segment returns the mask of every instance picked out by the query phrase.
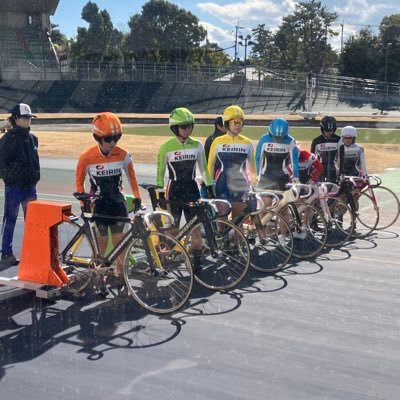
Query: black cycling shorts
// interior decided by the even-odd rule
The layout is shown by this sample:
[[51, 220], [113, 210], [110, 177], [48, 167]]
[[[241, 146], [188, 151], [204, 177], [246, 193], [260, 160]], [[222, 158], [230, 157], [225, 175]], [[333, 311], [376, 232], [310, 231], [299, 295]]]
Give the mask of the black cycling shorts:
[[[111, 217], [127, 217], [128, 215], [126, 204], [125, 202], [117, 202], [101, 199], [99, 199], [95, 202], [94, 211], [95, 214], [100, 214]], [[95, 217], [94, 219], [97, 225], [97, 227], [101, 236], [105, 236], [108, 235], [108, 227], [110, 227], [111, 233], [122, 233], [124, 228], [125, 222], [123, 221], [116, 221], [112, 219], [107, 218]]]
[[186, 221], [192, 220], [196, 214], [196, 210], [192, 207], [186, 207], [182, 204], [175, 205], [173, 204], [174, 201], [182, 203], [193, 202], [197, 201], [200, 197], [200, 195], [197, 183], [194, 181], [190, 181], [180, 182], [172, 181], [168, 187], [168, 192], [166, 195], [167, 199], [173, 203], [170, 205], [170, 211], [174, 219], [176, 227], [179, 227], [182, 213], [183, 212], [185, 216]]

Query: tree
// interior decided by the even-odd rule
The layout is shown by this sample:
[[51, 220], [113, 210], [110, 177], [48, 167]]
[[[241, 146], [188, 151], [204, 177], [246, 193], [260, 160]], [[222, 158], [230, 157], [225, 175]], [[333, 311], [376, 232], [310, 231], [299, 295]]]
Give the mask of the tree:
[[254, 42], [251, 53], [250, 58], [252, 62], [258, 65], [263, 66], [269, 69], [276, 68], [279, 62], [280, 57], [280, 53], [279, 49], [275, 44], [275, 38], [271, 31], [265, 28], [265, 24], [261, 24], [254, 29], [252, 29], [252, 41]]
[[90, 1], [83, 7], [81, 17], [89, 24], [88, 28], [79, 27], [76, 40], [72, 43], [71, 48], [72, 58], [77, 61], [83, 60], [96, 61], [111, 60], [119, 62], [123, 61], [123, 55], [121, 50], [123, 35], [116, 29], [113, 26], [109, 13], [105, 10], [100, 11], [96, 3]]
[[197, 17], [191, 13], [179, 7], [164, 0], [151, 0], [143, 6], [141, 14], [136, 14], [129, 19], [129, 26], [131, 31], [127, 38], [126, 44], [126, 48], [136, 60], [142, 60], [164, 62], [173, 61], [184, 62], [190, 59], [193, 61], [192, 56], [195, 49], [200, 47], [200, 43], [205, 39], [206, 33], [205, 29], [199, 25], [199, 21]]
[[382, 54], [380, 50], [378, 37], [373, 34], [372, 30], [369, 28], [364, 28], [350, 37], [346, 42], [340, 60], [340, 74], [342, 75], [367, 79], [378, 79], [380, 74], [380, 65], [383, 65]]
[[331, 28], [332, 24], [336, 21], [338, 16], [336, 12], [330, 12], [326, 7], [322, 7], [320, 1], [311, 0], [297, 3], [296, 8], [294, 13], [287, 16], [283, 17], [283, 23], [279, 28], [275, 36], [275, 45], [279, 48], [281, 55], [280, 63], [282, 68], [287, 69], [306, 72], [312, 71], [316, 73], [323, 73], [338, 59], [335, 53], [328, 42], [328, 38], [339, 34]]

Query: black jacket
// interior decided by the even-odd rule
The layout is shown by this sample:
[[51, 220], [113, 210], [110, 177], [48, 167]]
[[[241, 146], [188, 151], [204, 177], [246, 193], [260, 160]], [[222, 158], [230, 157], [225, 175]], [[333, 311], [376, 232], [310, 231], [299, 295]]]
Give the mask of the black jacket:
[[226, 132], [218, 130], [220, 129], [215, 129], [215, 130], [212, 134], [208, 136], [205, 142], [204, 148], [205, 150], [206, 161], [208, 162], [208, 159], [210, 150], [212, 143], [216, 138], [225, 134]]
[[26, 129], [20, 127], [16, 127], [4, 134], [0, 141], [0, 173], [1, 177], [4, 181], [5, 185], [22, 189], [32, 187], [36, 185], [40, 178], [40, 168], [38, 150], [38, 138], [30, 132], [30, 128]]

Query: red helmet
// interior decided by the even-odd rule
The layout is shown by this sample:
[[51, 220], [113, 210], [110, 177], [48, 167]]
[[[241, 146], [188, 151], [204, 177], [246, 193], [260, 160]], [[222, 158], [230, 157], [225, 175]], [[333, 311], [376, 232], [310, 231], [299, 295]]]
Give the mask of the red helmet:
[[310, 152], [306, 150], [300, 150], [299, 155], [299, 162], [303, 163], [308, 161], [311, 156], [312, 156]]

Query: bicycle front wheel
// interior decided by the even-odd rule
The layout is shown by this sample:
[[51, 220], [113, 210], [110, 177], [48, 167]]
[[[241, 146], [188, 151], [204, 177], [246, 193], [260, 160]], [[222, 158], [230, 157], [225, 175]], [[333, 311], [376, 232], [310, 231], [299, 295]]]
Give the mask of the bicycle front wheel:
[[[379, 210], [379, 220], [376, 229], [380, 230], [387, 229], [395, 223], [399, 217], [400, 213], [400, 204], [399, 199], [395, 193], [389, 189], [385, 187], [381, 186], [375, 186], [371, 188], [375, 197]], [[367, 192], [368, 188], [364, 191]]]
[[187, 249], [195, 270], [195, 280], [202, 285], [213, 290], [224, 290], [229, 289], [235, 286], [243, 279], [247, 272], [250, 264], [250, 250], [249, 245], [243, 233], [232, 223], [225, 220], [216, 219], [210, 223], [211, 232], [207, 232], [203, 223], [196, 224], [188, 233], [185, 239], [185, 248]]
[[331, 247], [340, 247], [350, 239], [352, 235], [354, 228], [354, 216], [350, 208], [344, 201], [339, 198], [335, 197], [336, 198], [328, 198], [327, 203], [329, 210], [329, 217], [327, 221], [328, 234], [327, 237], [326, 246]]
[[67, 274], [70, 280], [69, 284], [63, 288], [64, 291], [76, 294], [82, 292], [90, 283], [92, 276], [91, 262], [94, 258], [95, 251], [92, 243], [86, 235], [81, 232], [79, 235], [80, 225], [74, 222], [67, 222], [65, 221], [57, 226], [58, 231], [57, 236], [58, 245], [57, 246], [58, 252], [57, 257], [62, 267]]
[[280, 214], [283, 218], [288, 220], [288, 223], [292, 232], [294, 244], [293, 256], [300, 259], [305, 259], [317, 256], [321, 252], [325, 245], [327, 238], [327, 226], [324, 218], [321, 212], [316, 208], [307, 203], [299, 202], [295, 202], [286, 205], [280, 210]]
[[165, 314], [174, 312], [181, 308], [186, 302], [190, 296], [193, 284], [193, 272], [190, 260], [183, 246], [173, 237], [166, 233], [154, 231], [149, 233], [147, 238], [134, 238], [128, 249], [124, 265], [124, 277], [128, 290], [133, 297], [142, 307], [151, 312], [159, 314]]
[[369, 195], [364, 192], [354, 191], [352, 195], [354, 199], [355, 207], [355, 217], [356, 215], [355, 225], [352, 237], [357, 238], [363, 238], [368, 236], [375, 230], [378, 225], [379, 221], [379, 213], [377, 205]]
[[246, 216], [240, 226], [239, 226], [244, 233], [249, 243], [251, 254], [251, 267], [261, 272], [269, 273], [281, 270], [288, 262], [292, 256], [294, 244], [292, 235], [288, 223], [279, 215], [272, 211], [269, 211], [260, 218], [261, 214], [252, 215]]

